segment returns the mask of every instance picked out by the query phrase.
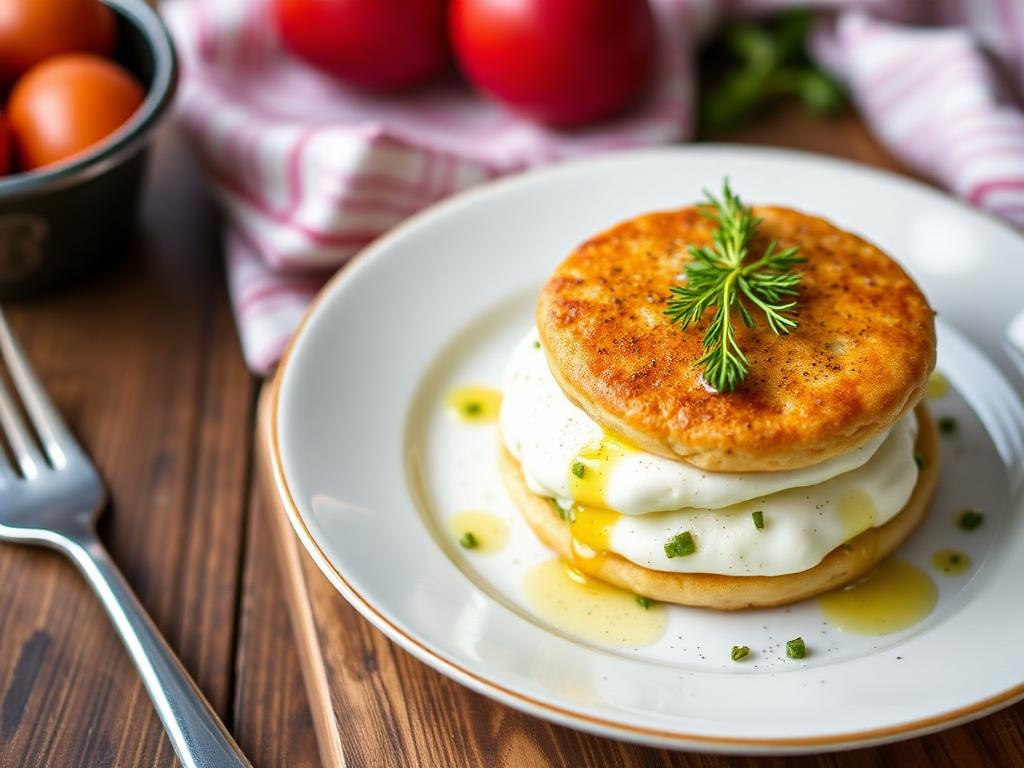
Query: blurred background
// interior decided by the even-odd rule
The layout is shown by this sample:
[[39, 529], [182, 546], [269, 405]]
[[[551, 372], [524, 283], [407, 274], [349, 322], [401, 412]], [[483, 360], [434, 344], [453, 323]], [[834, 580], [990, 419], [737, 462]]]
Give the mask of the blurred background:
[[1024, 221], [1024, 128], [1019, 107], [1024, 71], [1024, 11], [1017, 2], [822, 0], [804, 4], [781, 0], [603, 0], [217, 0], [166, 0], [158, 6], [169, 30], [139, 0], [6, 0], [0, 15], [0, 72], [7, 87], [0, 143], [0, 298], [35, 294], [95, 272], [125, 251], [135, 218], [144, 150], [155, 126], [173, 112], [224, 218], [223, 242], [231, 300], [246, 361], [257, 374], [269, 373], [311, 297], [327, 277], [368, 242], [412, 213], [471, 185], [528, 167], [622, 149], [705, 139], [744, 139], [753, 122], [790, 109], [828, 126], [854, 111], [876, 140], [906, 168], [1014, 222]]
[[[0, 299], [51, 394], [104, 473], [116, 503], [100, 524], [102, 537], [173, 647], [256, 765], [317, 765], [317, 744], [278, 572], [252, 453], [257, 392], [319, 287], [365, 245], [418, 210], [488, 180], [541, 165], [633, 148], [706, 140], [786, 146], [834, 155], [917, 176], [1016, 225], [1024, 223], [1024, 6], [1017, 0], [812, 0], [161, 0], [0, 0]], [[0, 545], [0, 765], [172, 765], [173, 754], [118, 641], [70, 566], [48, 554]], [[356, 704], [344, 724], [355, 764], [371, 764], [383, 750], [402, 757], [452, 755], [449, 735], [427, 727], [455, 709], [518, 755], [569, 755], [621, 765], [662, 764], [660, 755], [531, 721], [429, 672], [369, 628], [313, 569], [306, 573], [312, 602], [332, 645], [339, 688]], [[863, 764], [949, 763], [957, 753], [998, 765], [1020, 742], [1024, 719], [1019, 706], [968, 727], [875, 751]], [[412, 682], [417, 696], [397, 704], [387, 694]]]

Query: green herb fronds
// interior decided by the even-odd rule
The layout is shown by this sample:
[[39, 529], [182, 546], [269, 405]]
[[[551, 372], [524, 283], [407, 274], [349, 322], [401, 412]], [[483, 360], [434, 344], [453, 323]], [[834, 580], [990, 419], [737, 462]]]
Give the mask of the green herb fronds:
[[793, 314], [801, 274], [792, 268], [803, 261], [798, 255], [798, 247], [777, 251], [775, 242], [770, 243], [763, 254], [748, 261], [749, 247], [761, 222], [731, 189], [725, 179], [721, 201], [705, 191], [707, 202], [703, 207], [705, 215], [717, 223], [711, 246], [690, 246], [688, 250], [692, 258], [685, 268], [685, 284], [672, 287], [665, 314], [683, 329], [699, 321], [707, 309], [714, 307], [716, 311], [703, 336], [704, 355], [696, 364], [702, 367], [705, 381], [718, 392], [733, 391], [747, 374], [750, 363], [736, 340], [731, 314], [734, 308], [748, 327], [755, 326], [753, 313], [762, 312], [770, 330], [783, 336], [799, 325]]

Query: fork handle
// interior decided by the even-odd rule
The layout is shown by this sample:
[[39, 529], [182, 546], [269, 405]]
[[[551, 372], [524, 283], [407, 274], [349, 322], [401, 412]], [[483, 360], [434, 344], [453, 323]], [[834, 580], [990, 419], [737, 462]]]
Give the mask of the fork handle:
[[89, 532], [65, 539], [62, 547], [75, 563], [99, 597], [139, 672], [180, 762], [186, 768], [231, 768], [251, 765], [144, 610], [125, 579], [93, 532]]

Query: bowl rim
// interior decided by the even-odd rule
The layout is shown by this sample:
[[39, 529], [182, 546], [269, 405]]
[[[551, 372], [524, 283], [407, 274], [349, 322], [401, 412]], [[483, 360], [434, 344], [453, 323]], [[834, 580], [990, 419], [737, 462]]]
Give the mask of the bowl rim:
[[142, 104], [127, 121], [111, 134], [69, 162], [56, 164], [50, 169], [22, 172], [0, 179], [0, 199], [9, 200], [67, 187], [102, 174], [139, 149], [165, 114], [175, 92], [178, 78], [178, 60], [169, 32], [155, 10], [140, 0], [101, 0], [104, 4], [135, 27], [144, 38], [153, 56], [153, 77]]

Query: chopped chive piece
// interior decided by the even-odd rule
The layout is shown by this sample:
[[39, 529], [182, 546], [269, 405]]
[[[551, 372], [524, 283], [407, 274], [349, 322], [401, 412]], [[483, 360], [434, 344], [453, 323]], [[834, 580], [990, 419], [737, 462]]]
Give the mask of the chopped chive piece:
[[669, 558], [687, 556], [693, 554], [696, 550], [694, 539], [689, 531], [684, 531], [668, 540], [664, 546], [665, 555]]
[[571, 470], [573, 475], [581, 479], [584, 477], [586, 468], [582, 462], [576, 461], [572, 465]]
[[561, 520], [571, 522], [569, 523], [575, 522], [575, 516], [574, 507], [563, 508], [554, 497], [548, 497], [549, 502]]
[[940, 432], [947, 435], [955, 433], [958, 427], [958, 422], [954, 417], [946, 416], [940, 418], [938, 421], [938, 427]]
[[540, 349], [541, 345], [539, 341], [540, 340], [537, 340], [533, 342], [533, 347], [536, 349]]
[[984, 520], [984, 516], [979, 510], [972, 508], [966, 508], [959, 516], [957, 521], [958, 527], [965, 531], [972, 531], [981, 526]]
[[733, 646], [731, 650], [731, 659], [734, 661], [739, 661], [747, 657], [750, 653], [750, 648], [746, 646]]
[[922, 469], [925, 465], [925, 461], [923, 455], [919, 452], [914, 452], [914, 459], [918, 469]]
[[761, 530], [764, 528], [764, 518], [763, 511], [759, 510], [752, 513], [753, 522], [756, 529]]
[[647, 610], [656, 603], [648, 597], [638, 595], [636, 597], [636, 601], [640, 607], [641, 607], [645, 610]]
[[459, 540], [459, 544], [466, 549], [473, 549], [477, 547], [479, 543], [478, 540], [472, 532], [466, 530]]
[[483, 408], [481, 403], [476, 401], [469, 401], [464, 406], [464, 412], [468, 415], [479, 415], [482, 411]]
[[572, 522], [576, 519], [572, 508], [563, 508], [554, 497], [550, 497], [547, 499], [561, 520]]
[[806, 653], [806, 648], [805, 643], [801, 636], [786, 642], [786, 654], [788, 658], [797, 659], [801, 659], [805, 657]]

